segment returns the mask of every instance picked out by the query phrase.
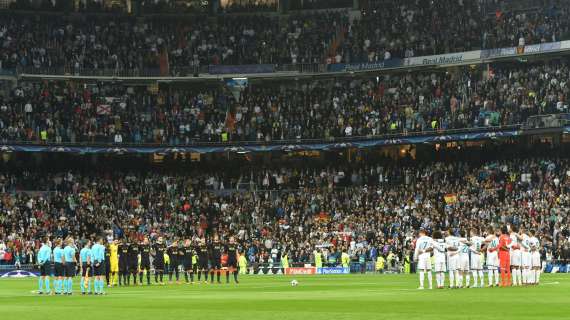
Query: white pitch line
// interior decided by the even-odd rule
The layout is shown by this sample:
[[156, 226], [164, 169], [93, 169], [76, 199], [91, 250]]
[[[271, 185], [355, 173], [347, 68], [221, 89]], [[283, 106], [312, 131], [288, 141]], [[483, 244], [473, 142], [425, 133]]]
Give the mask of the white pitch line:
[[561, 283], [557, 281], [553, 282], [540, 283], [543, 285], [558, 285]]
[[[420, 290], [410, 288], [394, 289], [386, 289], [370, 290], [363, 290], [369, 292], [373, 292], [408, 291], [418, 291]], [[146, 295], [146, 292], [136, 291], [119, 291], [121, 290], [110, 293], [116, 295]], [[280, 288], [286, 286], [284, 283], [283, 285], [261, 286], [243, 286], [244, 288], [253, 289], [266, 289], [270, 288], [273, 289]], [[201, 294], [203, 292], [200, 290], [190, 290], [186, 291], [183, 291], [185, 295]], [[562, 284], [558, 281], [554, 281], [552, 282], [546, 282], [540, 284], [542, 285], [558, 285]], [[366, 283], [358, 283], [361, 285], [377, 285], [383, 283], [364, 282]], [[313, 284], [309, 284], [305, 286], [316, 288], [320, 286]], [[39, 295], [37, 290], [31, 290], [30, 293], [35, 295]], [[263, 292], [263, 294], [282, 293], [281, 291], [277, 292]], [[200, 286], [191, 286], [191, 288], [200, 288]], [[180, 293], [180, 291], [176, 290], [176, 293]], [[204, 288], [207, 286], [203, 286]]]

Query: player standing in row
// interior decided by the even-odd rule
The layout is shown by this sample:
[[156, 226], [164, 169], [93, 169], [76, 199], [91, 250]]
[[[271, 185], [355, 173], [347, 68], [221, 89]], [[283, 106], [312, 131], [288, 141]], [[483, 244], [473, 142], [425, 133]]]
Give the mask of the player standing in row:
[[459, 240], [458, 253], [459, 251], [459, 283], [458, 288], [463, 288], [463, 281], [465, 278], [465, 287], [468, 288], [470, 287], [470, 264], [469, 260], [470, 252], [470, 243], [467, 242], [466, 236], [466, 232], [463, 230], [461, 230], [460, 233], [461, 238]]
[[164, 268], [166, 272], [168, 275], [168, 281], [171, 285], [172, 283], [172, 278], [177, 261], [176, 261], [178, 249], [178, 243], [175, 239], [170, 245], [166, 247], [166, 255], [168, 256], [168, 260], [167, 267], [165, 264]]
[[448, 270], [449, 274], [449, 284], [450, 288], [459, 287], [459, 252], [458, 252], [460, 244], [459, 238], [455, 236], [451, 235], [449, 230], [445, 238], [445, 242], [447, 249]]
[[[478, 236], [478, 231], [473, 227], [470, 231], [470, 237], [469, 242], [471, 243], [470, 250], [470, 265], [474, 281], [473, 286], [475, 288], [480, 287], [484, 287], [483, 263], [482, 250], [484, 244], [485, 238]], [[480, 278], [480, 284], [477, 283]]]
[[426, 236], [426, 231], [422, 229], [419, 232], [419, 237], [416, 241], [416, 244], [414, 254], [414, 259], [417, 263], [419, 274], [419, 281], [420, 285], [418, 289], [423, 290], [424, 288], [424, 276], [427, 272], [427, 274], [429, 289], [432, 289], [431, 259], [431, 254], [429, 253], [433, 251], [433, 238]]
[[54, 271], [55, 281], [54, 279], [55, 294], [58, 295], [62, 293], [62, 287], [64, 275], [63, 252], [61, 239], [55, 239], [55, 248], [53, 249]]
[[226, 283], [229, 283], [229, 276], [231, 271], [233, 274], [234, 280], [237, 285], [239, 283], [238, 278], [238, 273], [239, 269], [238, 265], [239, 253], [237, 245], [235, 242], [235, 238], [231, 237], [228, 244], [226, 246], [225, 250], [227, 254], [228, 259], [227, 260], [227, 264]]
[[119, 278], [123, 276], [119, 274], [119, 245], [117, 240], [113, 240], [115, 241], [110, 242], [108, 246], [108, 262], [109, 270], [105, 271], [109, 273], [108, 286], [112, 287], [117, 285]]
[[176, 278], [177, 284], [180, 284], [179, 274], [180, 270], [183, 274], [186, 274], [186, 272], [184, 264], [185, 254], [184, 241], [181, 239], [178, 244], [178, 249], [176, 253], [177, 257], [177, 265], [175, 266], [177, 271], [177, 275]]
[[511, 260], [510, 254], [511, 248], [511, 238], [507, 226], [501, 227], [501, 235], [499, 238], [499, 256], [501, 279], [501, 286], [504, 287], [509, 286], [511, 282], [511, 264], [510, 266]]
[[[52, 254], [51, 243], [48, 237], [45, 237], [43, 243], [38, 252], [37, 257], [37, 262], [39, 266], [40, 271], [40, 275], [38, 283], [38, 294], [54, 294], [50, 287], [50, 278], [51, 272]], [[43, 286], [43, 285], [45, 285], [45, 290]]]
[[495, 286], [499, 286], [499, 259], [498, 254], [499, 240], [500, 230], [489, 226], [486, 239], [485, 240], [487, 251], [486, 263], [488, 274], [488, 286], [491, 287]]
[[522, 285], [522, 279], [521, 269], [522, 255], [519, 242], [520, 238], [518, 234], [518, 228], [515, 226], [510, 226], [510, 235], [511, 243], [509, 247], [510, 249], [510, 254], [512, 274], [512, 286]]
[[167, 249], [167, 253], [169, 260], [168, 269], [168, 273], [169, 283], [173, 283], [173, 274], [176, 273], [176, 276], [178, 280], [179, 278], [179, 272], [177, 267], [178, 263], [178, 259], [177, 261], [178, 256], [177, 251], [178, 253], [178, 243], [175, 239], [168, 247]]
[[540, 281], [541, 266], [540, 255], [540, 241], [536, 236], [536, 232], [533, 230], [531, 230], [530, 233], [529, 245], [531, 253], [531, 271], [529, 276], [530, 278], [529, 284], [538, 285]]
[[104, 282], [103, 278], [105, 274], [105, 247], [103, 244], [103, 237], [98, 237], [96, 243], [92, 247], [92, 254], [94, 262], [94, 274], [95, 278], [94, 283], [94, 295], [101, 295], [105, 294], [104, 289]]
[[204, 277], [204, 283], [207, 283], [208, 275], [207, 273], [209, 268], [208, 267], [208, 247], [206, 243], [205, 239], [200, 239], [200, 243], [199, 244], [196, 248], [196, 253], [198, 257], [197, 277], [198, 283], [201, 281], [201, 276], [203, 273]]
[[433, 241], [434, 264], [434, 268], [436, 279], [436, 284], [438, 289], [443, 289], [445, 285], [446, 260], [446, 249], [448, 248], [445, 242], [442, 238], [442, 233], [439, 231], [435, 231], [433, 235], [434, 243]]
[[530, 272], [532, 264], [531, 264], [530, 241], [530, 237], [525, 231], [524, 227], [520, 227], [519, 230], [520, 247], [521, 255], [521, 268], [522, 284], [527, 285], [529, 284]]
[[65, 276], [63, 290], [64, 295], [73, 295], [73, 277], [75, 276], [76, 266], [76, 256], [75, 258], [76, 251], [74, 241], [71, 237], [66, 240], [67, 244], [63, 251], [64, 253], [64, 260], [65, 264], [64, 270]]
[[[183, 265], [185, 273], [185, 281], [188, 285], [188, 283], [194, 284], [193, 261], [193, 257], [194, 251], [192, 247], [192, 243], [190, 239], [186, 239], [184, 244], [183, 251]], [[190, 278], [190, 283], [189, 280], [189, 276]]]
[[210, 261], [210, 283], [213, 284], [214, 282], [214, 273], [216, 273], [217, 284], [221, 284], [221, 257], [223, 248], [218, 236], [216, 234], [213, 241], [210, 244], [210, 255], [209, 253]]
[[140, 283], [143, 284], [143, 274], [146, 272], [147, 285], [150, 285], [151, 261], [150, 263], [151, 247], [148, 238], [145, 237], [141, 243], [140, 246], [140, 267], [139, 271]]
[[129, 250], [130, 244], [127, 239], [124, 239], [119, 242], [118, 248], [119, 256], [119, 264], [118, 262], [119, 270], [119, 286], [127, 286], [130, 284], [129, 263]]
[[165, 262], [164, 255], [166, 251], [166, 246], [163, 242], [163, 238], [159, 237], [156, 244], [153, 247], [152, 253], [154, 258], [155, 278], [155, 283], [159, 283], [162, 285], [164, 285], [163, 279], [165, 267]]
[[93, 260], [91, 248], [91, 244], [92, 244], [90, 240], [88, 240], [85, 245], [80, 251], [80, 267], [81, 279], [80, 286], [82, 295], [88, 294], [92, 294], [91, 289], [91, 278], [93, 275], [93, 269], [92, 262]]
[[137, 279], [139, 268], [139, 253], [140, 249], [138, 244], [134, 238], [129, 247], [128, 254], [128, 265], [129, 279], [131, 275], [133, 279], [133, 283], [136, 287], [137, 283]]

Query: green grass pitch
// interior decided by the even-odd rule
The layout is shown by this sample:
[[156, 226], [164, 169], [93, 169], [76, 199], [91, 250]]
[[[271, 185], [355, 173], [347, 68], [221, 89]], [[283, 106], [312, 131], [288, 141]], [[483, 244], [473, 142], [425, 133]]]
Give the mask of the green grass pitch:
[[[37, 280], [27, 279], [0, 279], [0, 319], [13, 320], [46, 320], [50, 319], [105, 320], [133, 319], [137, 320], [186, 319], [206, 320], [215, 319], [269, 319], [274, 320], [405, 319], [439, 320], [450, 319], [570, 319], [570, 275], [560, 274], [543, 274], [540, 287], [492, 288], [449, 290], [417, 290], [418, 281], [416, 275], [348, 275], [314, 276], [242, 276], [240, 285], [178, 285], [106, 288], [107, 296], [79, 296], [78, 278], [74, 284], [75, 296], [40, 296], [31, 292], [37, 289]], [[292, 279], [299, 280], [299, 286], [293, 287], [289, 284]]]

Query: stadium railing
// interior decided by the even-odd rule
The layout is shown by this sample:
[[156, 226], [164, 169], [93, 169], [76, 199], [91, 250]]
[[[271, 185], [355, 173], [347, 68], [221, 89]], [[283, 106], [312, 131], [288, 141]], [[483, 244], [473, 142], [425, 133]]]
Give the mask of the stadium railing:
[[[187, 77], [224, 76], [224, 74], [209, 74], [210, 65], [203, 65], [201, 66], [172, 66], [164, 72], [157, 68], [143, 68], [127, 69], [123, 68], [93, 69], [70, 66], [54, 67], [36, 67], [32, 66], [2, 69], [0, 74], [10, 75], [61, 76], [86, 77], [150, 77], [154, 78], [163, 77]], [[274, 76], [278, 77], [280, 73], [324, 73], [328, 72], [326, 64], [318, 63], [302, 63], [298, 64], [273, 64]], [[239, 69], [244, 66], [226, 66]]]
[[142, 69], [124, 69], [120, 68], [112, 69], [100, 69], [78, 68], [69, 66], [59, 67], [36, 67], [31, 66], [27, 67], [19, 67], [15, 69], [4, 69], [8, 75], [20, 75], [25, 74], [45, 76], [62, 76], [66, 75], [70, 76], [93, 77], [157, 77], [161, 76], [161, 72], [159, 68], [152, 69], [148, 68]]
[[197, 66], [171, 66], [162, 70], [158, 68], [126, 69], [121, 67], [110, 69], [100, 69], [78, 68], [70, 66], [50, 68], [38, 67], [22, 67], [2, 69], [2, 74], [27, 78], [44, 78], [63, 79], [72, 78], [115, 79], [144, 80], [199, 81], [206, 79], [215, 79], [236, 77], [259, 78], [281, 78], [305, 76], [314, 76], [351, 75], [357, 73], [364, 73], [397, 70], [421, 70], [427, 68], [436, 68], [466, 65], [478, 65], [502, 61], [515, 61], [528, 56], [559, 56], [570, 51], [570, 40], [531, 45], [520, 47], [501, 48], [427, 56], [414, 57], [403, 59], [391, 59], [386, 61], [331, 64], [318, 63], [284, 64], [277, 64], [265, 65], [271, 68], [257, 68], [253, 72], [250, 65], [222, 66], [227, 70], [212, 75], [209, 71], [211, 67], [207, 65]]
[[278, 140], [235, 140], [231, 135], [227, 141], [221, 141], [221, 135], [212, 136], [210, 141], [206, 141], [196, 138], [179, 143], [167, 142], [132, 142], [129, 137], [125, 137], [122, 143], [111, 142], [111, 137], [101, 137], [88, 141], [72, 142], [68, 141], [56, 142], [53, 137], [43, 142], [37, 138], [33, 140], [10, 140], [6, 138], [0, 140], [0, 152], [20, 152], [109, 153], [119, 154], [128, 153], [154, 153], [158, 154], [181, 153], [214, 153], [225, 152], [241, 154], [274, 151], [291, 152], [311, 150], [325, 150], [355, 148], [365, 148], [381, 146], [392, 146], [412, 144], [433, 144], [463, 141], [492, 140], [500, 138], [513, 138], [524, 135], [543, 134], [545, 129], [550, 133], [570, 133], [570, 114], [565, 113], [534, 116], [524, 123], [511, 125], [449, 129], [429, 129], [422, 131], [413, 131], [399, 130], [395, 132], [377, 135], [333, 137], [313, 139], [306, 138]]
[[522, 127], [524, 129], [530, 129], [557, 128], [564, 127], [570, 125], [570, 113], [561, 113], [559, 114], [538, 115], [529, 117], [525, 123]]
[[[201, 141], [197, 139], [192, 140], [188, 143], [171, 144], [167, 143], [138, 143], [126, 142], [120, 143], [97, 141], [87, 142], [57, 142], [49, 141], [45, 142], [17, 140], [13, 141], [8, 140], [0, 141], [0, 144], [7, 145], [18, 145], [60, 146], [79, 147], [83, 146], [96, 147], [166, 147], [199, 146], [212, 147], [219, 146], [223, 147], [238, 146], [244, 146], [283, 145], [283, 151], [295, 151], [294, 145], [303, 144], [338, 143], [341, 148], [343, 143], [357, 142], [390, 139], [418, 137], [435, 136], [446, 136], [459, 134], [495, 132], [502, 131], [522, 129], [522, 124], [496, 126], [441, 130], [409, 131], [405, 131], [389, 134], [359, 136], [339, 137], [334, 137], [318, 139], [307, 139], [303, 138], [297, 139], [273, 140], [269, 141], [239, 140], [234, 140], [226, 142], [218, 141]], [[350, 147], [349, 144], [343, 147]]]
[[16, 265], [14, 264], [3, 264], [1, 265], [0, 266], [0, 272], [11, 271], [16, 269], [21, 270], [31, 271], [37, 269], [37, 268], [35, 265], [31, 264], [23, 264], [16, 268]]

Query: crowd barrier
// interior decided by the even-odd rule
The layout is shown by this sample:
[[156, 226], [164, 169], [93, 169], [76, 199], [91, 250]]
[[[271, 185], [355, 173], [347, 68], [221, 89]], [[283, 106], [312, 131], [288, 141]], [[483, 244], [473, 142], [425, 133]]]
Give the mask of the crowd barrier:
[[411, 69], [429, 67], [450, 67], [460, 65], [482, 64], [511, 59], [516, 59], [533, 55], [543, 55], [570, 51], [570, 40], [560, 41], [520, 46], [488, 49], [406, 58], [393, 58], [385, 60], [372, 62], [343, 63], [324, 64], [320, 63], [277, 64], [233, 65], [208, 65], [177, 67], [173, 66], [167, 70], [161, 70], [157, 68], [137, 69], [116, 68], [112, 69], [99, 69], [77, 68], [72, 65], [49, 68], [24, 67], [12, 68], [0, 68], [0, 76], [67, 78], [77, 77], [118, 79], [125, 78], [131, 78], [141, 80], [153, 79], [158, 80], [168, 80], [181, 79], [201, 81], [205, 79], [217, 79], [221, 77], [231, 77], [235, 76], [252, 78], [259, 77], [285, 77], [302, 75], [364, 72], [400, 69]]

